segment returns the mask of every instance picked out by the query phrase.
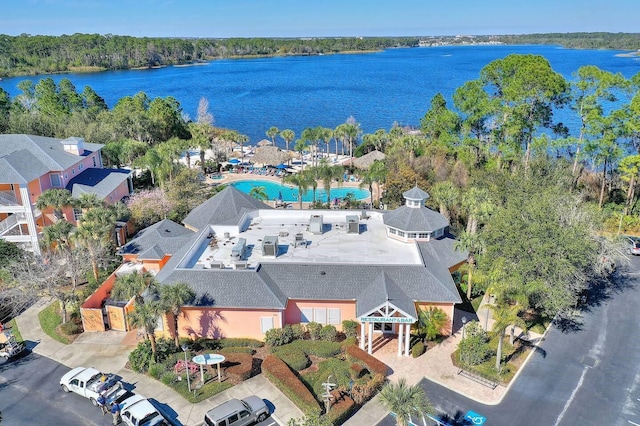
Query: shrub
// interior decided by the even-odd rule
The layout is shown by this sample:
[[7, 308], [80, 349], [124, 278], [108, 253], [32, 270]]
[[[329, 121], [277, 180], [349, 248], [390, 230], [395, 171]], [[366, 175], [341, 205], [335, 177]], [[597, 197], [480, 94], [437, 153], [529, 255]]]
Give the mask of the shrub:
[[307, 330], [312, 341], [313, 340], [319, 340], [321, 336], [322, 325], [316, 322], [311, 322], [307, 324]]
[[296, 346], [292, 345], [285, 345], [273, 350], [274, 355], [276, 356], [286, 363], [290, 368], [296, 371], [302, 370], [306, 368], [310, 365], [310, 361], [305, 352], [300, 348]]
[[350, 367], [350, 375], [352, 379], [358, 379], [362, 377], [366, 372], [367, 370], [357, 363], [352, 363]]
[[320, 334], [320, 338], [325, 341], [332, 342], [336, 340], [337, 331], [334, 325], [326, 325], [321, 329]]
[[148, 368], [148, 374], [155, 379], [159, 379], [162, 375], [162, 374], [166, 372], [166, 369], [164, 365], [160, 363], [153, 363], [155, 364], [151, 364]]
[[358, 322], [351, 320], [346, 320], [342, 321], [342, 328], [343, 332], [347, 338], [357, 337], [358, 327], [359, 326]]
[[290, 325], [292, 333], [292, 339], [295, 340], [299, 340], [303, 339], [306, 332], [305, 327], [301, 324], [294, 324]]
[[253, 358], [250, 354], [236, 353], [225, 354], [225, 364], [233, 364], [228, 366], [225, 371], [228, 376], [238, 381], [244, 381], [251, 377], [253, 365]]
[[264, 344], [260, 341], [255, 339], [247, 338], [225, 338], [218, 340], [220, 347], [224, 348], [229, 347], [248, 347], [254, 349], [261, 348]]
[[291, 344], [303, 350], [307, 355], [312, 355], [323, 358], [331, 358], [335, 356], [340, 353], [342, 349], [342, 345], [336, 342], [320, 341], [297, 341]]
[[374, 378], [365, 383], [354, 383], [351, 391], [352, 397], [355, 403], [359, 405], [363, 404], [373, 397], [382, 387], [386, 380], [385, 376], [377, 374], [374, 377]]
[[273, 346], [280, 346], [285, 345], [293, 341], [293, 337], [294, 333], [290, 325], [287, 325], [283, 328], [275, 328], [268, 330], [265, 334], [265, 341], [268, 345]]
[[343, 341], [342, 340], [341, 345], [345, 347], [352, 345], [357, 345], [357, 337], [348, 337]]
[[313, 415], [319, 415], [321, 411], [320, 407], [314, 396], [282, 360], [272, 355], [267, 355], [262, 364], [262, 371], [268, 379], [277, 387], [308, 416]]
[[448, 321], [448, 316], [443, 310], [435, 307], [428, 308], [430, 309], [420, 310], [418, 317], [417, 327], [419, 332], [426, 340], [431, 341], [436, 339], [442, 332]]
[[146, 372], [150, 363], [152, 359], [152, 354], [151, 345], [148, 340], [144, 340], [138, 344], [136, 348], [130, 353], [128, 357], [130, 365], [134, 372], [142, 373]]
[[472, 321], [465, 326], [465, 339], [459, 343], [459, 347], [458, 356], [461, 364], [466, 365], [478, 365], [483, 363], [491, 356], [493, 352], [489, 344], [489, 338], [486, 332], [482, 328], [477, 321]]
[[81, 325], [73, 321], [68, 322], [60, 325], [60, 331], [66, 335], [73, 335], [80, 334], [83, 330]]
[[168, 386], [172, 385], [177, 379], [177, 375], [172, 371], [166, 371], [160, 376], [160, 381], [164, 384]]
[[351, 357], [357, 361], [364, 363], [371, 372], [377, 375], [382, 375], [384, 378], [387, 375], [389, 367], [385, 364], [358, 347], [354, 345], [346, 347], [346, 351], [347, 355]]
[[411, 349], [411, 353], [413, 358], [416, 358], [420, 356], [425, 353], [426, 349], [424, 344], [421, 342], [417, 342]]

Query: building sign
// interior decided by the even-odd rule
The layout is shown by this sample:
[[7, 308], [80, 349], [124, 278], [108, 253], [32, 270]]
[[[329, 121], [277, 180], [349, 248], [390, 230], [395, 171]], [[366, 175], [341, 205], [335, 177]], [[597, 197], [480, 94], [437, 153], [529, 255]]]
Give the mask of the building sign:
[[413, 318], [401, 317], [361, 317], [359, 322], [368, 323], [413, 323], [417, 321]]

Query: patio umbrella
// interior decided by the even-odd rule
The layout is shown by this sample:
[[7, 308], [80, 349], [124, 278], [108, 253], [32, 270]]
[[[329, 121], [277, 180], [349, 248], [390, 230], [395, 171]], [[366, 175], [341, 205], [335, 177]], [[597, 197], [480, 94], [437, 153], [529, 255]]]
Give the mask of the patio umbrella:
[[282, 164], [277, 165], [276, 168], [279, 169], [286, 169], [287, 167], [286, 165], [281, 163]]
[[241, 161], [235, 158], [233, 158], [228, 161], [231, 164], [237, 165], [237, 164], [241, 163]]

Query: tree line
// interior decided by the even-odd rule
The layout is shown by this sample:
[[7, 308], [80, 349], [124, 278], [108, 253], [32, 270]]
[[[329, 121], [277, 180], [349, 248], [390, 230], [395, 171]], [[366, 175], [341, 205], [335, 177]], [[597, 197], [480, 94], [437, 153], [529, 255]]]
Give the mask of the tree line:
[[142, 68], [189, 63], [224, 58], [248, 56], [262, 56], [313, 55], [335, 53], [349, 51], [364, 51], [379, 50], [392, 47], [409, 47], [418, 45], [418, 39], [414, 37], [375, 37], [297, 38], [231, 38], [225, 39], [203, 38], [184, 38], [136, 37], [107, 34], [79, 34], [56, 36], [34, 35], [23, 34], [18, 36], [0, 35], [0, 77], [20, 75], [29, 75], [68, 72]]

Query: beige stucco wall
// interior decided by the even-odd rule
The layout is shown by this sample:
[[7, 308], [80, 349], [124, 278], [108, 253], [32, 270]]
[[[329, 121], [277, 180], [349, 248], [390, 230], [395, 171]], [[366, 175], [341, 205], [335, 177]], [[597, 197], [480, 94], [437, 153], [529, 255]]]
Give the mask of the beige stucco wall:
[[450, 335], [453, 327], [454, 309], [454, 305], [449, 303], [416, 303], [416, 309], [418, 313], [421, 310], [426, 310], [432, 307], [439, 308], [445, 312], [449, 319], [448, 324], [441, 332], [445, 335]]

